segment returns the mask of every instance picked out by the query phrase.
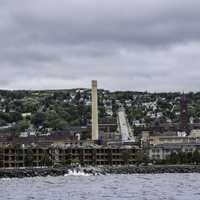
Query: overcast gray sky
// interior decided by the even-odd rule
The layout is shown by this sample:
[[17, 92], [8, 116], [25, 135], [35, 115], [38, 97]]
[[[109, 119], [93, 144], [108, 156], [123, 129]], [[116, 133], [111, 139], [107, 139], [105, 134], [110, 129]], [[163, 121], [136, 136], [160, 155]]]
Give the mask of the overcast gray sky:
[[200, 0], [57, 0], [0, 0], [0, 89], [47, 89], [83, 87], [90, 87], [91, 79], [97, 79], [101, 88], [113, 90], [168, 91], [200, 91]]

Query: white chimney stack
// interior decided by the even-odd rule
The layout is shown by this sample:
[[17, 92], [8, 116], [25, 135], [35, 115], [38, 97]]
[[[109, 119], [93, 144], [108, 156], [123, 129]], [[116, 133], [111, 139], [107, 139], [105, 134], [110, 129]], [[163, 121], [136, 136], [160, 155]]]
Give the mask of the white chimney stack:
[[92, 140], [96, 141], [97, 140], [99, 139], [99, 134], [98, 119], [98, 106], [97, 91], [97, 82], [96, 80], [92, 80]]

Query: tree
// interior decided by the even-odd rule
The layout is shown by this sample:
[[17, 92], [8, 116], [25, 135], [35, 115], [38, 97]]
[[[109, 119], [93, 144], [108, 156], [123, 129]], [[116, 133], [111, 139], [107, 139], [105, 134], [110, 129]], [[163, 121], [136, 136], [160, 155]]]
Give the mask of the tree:
[[9, 113], [10, 122], [17, 122], [21, 120], [22, 120], [22, 116], [21, 113], [16, 111], [16, 112]]
[[136, 161], [137, 164], [146, 163], [147, 165], [148, 161], [148, 158], [144, 150], [139, 150], [141, 151], [137, 151], [135, 156], [137, 157], [135, 157]]
[[6, 124], [5, 120], [1, 119], [0, 120], [0, 126], [5, 126]]
[[53, 164], [53, 162], [50, 156], [46, 151], [44, 154], [45, 155], [43, 155], [41, 160], [40, 161], [40, 165], [43, 166], [52, 166]]
[[198, 164], [200, 163], [200, 154], [198, 150], [197, 149], [193, 152], [192, 157], [192, 162]]
[[32, 124], [33, 124], [37, 127], [38, 127], [44, 124], [46, 118], [45, 113], [41, 112], [37, 112], [39, 113], [34, 114], [31, 119]]
[[28, 100], [24, 102], [23, 107], [23, 112], [30, 113], [28, 112], [32, 113], [36, 112], [39, 106], [39, 103], [34, 99], [28, 99]]
[[58, 118], [54, 120], [53, 120], [48, 123], [48, 126], [54, 130], [62, 130], [69, 124], [67, 122], [62, 119]]
[[9, 114], [8, 113], [0, 112], [0, 119], [6, 121], [4, 122], [9, 123], [11, 121], [10, 118]]
[[169, 157], [168, 159], [169, 163], [176, 164], [178, 163], [178, 158], [177, 153], [173, 152], [172, 152]]
[[31, 123], [27, 120], [23, 120], [19, 122], [17, 128], [18, 132], [22, 132], [29, 128], [30, 124]]
[[122, 159], [126, 165], [128, 165], [131, 158], [131, 154], [130, 150], [127, 150], [127, 149], [123, 151], [122, 154]]

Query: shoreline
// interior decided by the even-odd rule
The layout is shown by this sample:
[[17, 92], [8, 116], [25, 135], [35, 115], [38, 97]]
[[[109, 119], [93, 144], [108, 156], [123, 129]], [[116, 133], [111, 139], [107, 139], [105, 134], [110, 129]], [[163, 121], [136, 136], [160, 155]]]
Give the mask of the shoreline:
[[71, 172], [77, 172], [75, 173], [81, 172], [86, 174], [95, 175], [117, 174], [152, 174], [173, 173], [200, 173], [200, 165], [154, 165], [150, 166], [116, 166], [86, 167], [74, 167], [70, 166], [59, 168], [24, 168], [0, 169], [0, 179], [3, 178], [15, 178], [34, 177], [39, 176], [43, 177], [48, 176], [63, 176], [70, 173]]

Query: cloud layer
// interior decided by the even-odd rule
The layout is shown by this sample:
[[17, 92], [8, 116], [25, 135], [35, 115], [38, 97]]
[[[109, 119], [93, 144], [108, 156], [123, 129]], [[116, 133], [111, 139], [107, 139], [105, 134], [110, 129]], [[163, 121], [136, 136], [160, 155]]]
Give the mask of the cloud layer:
[[198, 91], [200, 83], [200, 11], [200, 1], [192, 0], [151, 0], [147, 1], [143, 0], [100, 0], [62, 0], [58, 1], [50, 0], [19, 0], [0, 0], [0, 7], [0, 88], [5, 89], [47, 89], [81, 87], [90, 87], [90, 83], [91, 79], [98, 79], [100, 87], [107, 89], [120, 90], [177, 91]]

